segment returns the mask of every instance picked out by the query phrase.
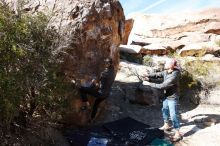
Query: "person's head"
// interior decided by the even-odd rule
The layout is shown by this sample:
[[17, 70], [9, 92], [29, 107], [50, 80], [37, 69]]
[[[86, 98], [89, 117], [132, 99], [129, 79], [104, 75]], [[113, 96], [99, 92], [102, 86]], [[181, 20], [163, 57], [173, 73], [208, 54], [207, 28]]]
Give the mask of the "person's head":
[[106, 58], [104, 59], [105, 67], [107, 67], [107, 68], [111, 66], [112, 66], [112, 59], [108, 57], [109, 58]]
[[167, 70], [174, 70], [175, 67], [177, 67], [177, 63], [176, 59], [168, 59], [165, 64], [164, 68]]

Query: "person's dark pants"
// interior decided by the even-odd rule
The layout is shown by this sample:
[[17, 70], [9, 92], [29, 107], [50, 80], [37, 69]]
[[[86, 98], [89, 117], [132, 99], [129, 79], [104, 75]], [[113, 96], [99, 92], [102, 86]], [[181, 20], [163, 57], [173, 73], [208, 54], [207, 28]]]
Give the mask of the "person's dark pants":
[[96, 115], [99, 104], [106, 99], [102, 94], [97, 91], [99, 90], [93, 87], [81, 87], [80, 89], [80, 93], [82, 101], [82, 102], [86, 102], [88, 101], [87, 94], [88, 94], [96, 98], [92, 109], [91, 115], [91, 119], [93, 119], [95, 116]]

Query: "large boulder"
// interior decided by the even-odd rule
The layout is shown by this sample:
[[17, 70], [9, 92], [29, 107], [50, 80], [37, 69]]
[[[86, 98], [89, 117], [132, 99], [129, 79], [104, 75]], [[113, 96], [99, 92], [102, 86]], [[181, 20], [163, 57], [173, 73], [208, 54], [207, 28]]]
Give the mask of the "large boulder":
[[95, 0], [91, 0], [90, 3], [88, 1], [84, 2], [84, 1], [80, 2], [81, 6], [78, 11], [76, 11], [74, 15], [76, 15], [69, 27], [71, 28], [72, 32], [70, 37], [72, 41], [70, 43], [66, 48], [66, 52], [69, 52], [64, 62], [65, 66], [63, 66], [63, 71], [70, 72], [78, 77], [81, 75], [90, 74], [94, 74], [98, 76], [103, 69], [103, 63], [101, 63], [105, 57], [112, 57], [114, 64], [116, 70], [119, 62], [119, 51], [118, 47], [121, 42], [124, 35], [124, 19], [125, 21], [123, 10], [119, 2], [112, 0], [107, 1]]
[[210, 37], [212, 36], [211, 34], [207, 34], [200, 32], [183, 32], [183, 33], [172, 36], [173, 38], [177, 38], [181, 43], [186, 45], [188, 44], [195, 43], [206, 42], [210, 41]]
[[142, 54], [149, 55], [165, 55], [169, 53], [170, 52], [168, 51], [173, 49], [168, 46], [160, 44], [152, 44], [144, 46], [141, 52]]
[[184, 47], [178, 52], [180, 56], [184, 57], [187, 56], [196, 56], [200, 57], [203, 56], [208, 53], [215, 54], [215, 53], [220, 51], [220, 47], [216, 44], [212, 42], [202, 42], [200, 43], [191, 44], [184, 46], [186, 47]]
[[150, 72], [154, 72], [154, 69], [150, 67], [144, 65], [140, 65], [138, 64], [125, 61], [121, 61], [119, 66], [119, 70], [117, 75], [116, 78], [116, 85], [120, 87], [124, 94], [125, 99], [126, 99], [130, 102], [135, 104], [150, 105], [158, 105], [159, 103], [159, 97], [161, 97], [164, 95], [159, 90], [151, 88], [151, 87], [142, 85], [142, 81], [141, 76]]
[[[117, 68], [119, 61], [119, 51], [118, 47], [122, 40], [124, 36], [125, 17], [123, 11], [121, 4], [116, 0], [78, 0], [74, 1], [70, 0], [41, 0], [37, 1], [31, 0], [27, 3], [24, 3], [24, 10], [29, 12], [34, 15], [34, 13], [39, 12], [43, 12], [47, 14], [51, 14], [51, 18], [49, 23], [51, 27], [58, 29], [61, 37], [59, 43], [58, 51], [63, 52], [64, 60], [62, 67], [62, 71], [68, 76], [82, 78], [86, 75], [91, 75], [91, 74], [99, 76], [100, 73], [103, 69], [103, 63], [101, 63], [105, 57], [112, 57], [115, 67]], [[19, 9], [17, 8], [20, 3], [16, 0], [6, 0], [14, 6], [15, 12], [19, 14]]]
[[[13, 6], [15, 13], [19, 15], [19, 11], [25, 11], [33, 15], [38, 12], [42, 12], [47, 14], [51, 14], [50, 18], [49, 27], [52, 27], [58, 30], [60, 35], [59, 44], [57, 50], [60, 54], [62, 60], [61, 71], [65, 76], [67, 80], [75, 79], [79, 79], [83, 80], [92, 76], [100, 76], [101, 71], [103, 71], [104, 67], [103, 59], [107, 57], [112, 57], [115, 68], [115, 76], [116, 74], [119, 62], [119, 50], [118, 48], [124, 36], [125, 16], [121, 4], [116, 0], [53, 0], [38, 0], [40, 1], [31, 0], [27, 3], [23, 3], [23, 10], [19, 9], [20, 1], [16, 0], [8, 0], [9, 4]], [[71, 114], [69, 118], [71, 122], [76, 122], [83, 125], [87, 123], [89, 117], [88, 113], [81, 114], [79, 111], [81, 103], [78, 97], [76, 96], [69, 102], [71, 107], [70, 108]]]
[[133, 54], [137, 54], [141, 52], [142, 47], [138, 45], [120, 45], [119, 50], [120, 48], [121, 53], [122, 52]]

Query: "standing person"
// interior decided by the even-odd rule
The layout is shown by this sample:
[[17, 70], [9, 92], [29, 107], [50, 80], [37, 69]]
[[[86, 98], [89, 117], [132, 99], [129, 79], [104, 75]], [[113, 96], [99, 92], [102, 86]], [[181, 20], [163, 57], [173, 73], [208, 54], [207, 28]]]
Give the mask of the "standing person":
[[91, 120], [93, 120], [97, 112], [98, 107], [100, 103], [106, 99], [110, 95], [111, 87], [113, 83], [115, 78], [114, 69], [111, 58], [106, 58], [104, 61], [105, 65], [105, 69], [104, 70], [101, 74], [100, 77], [99, 82], [98, 84], [96, 78], [94, 78], [89, 86], [81, 86], [80, 89], [80, 95], [83, 103], [82, 110], [86, 110], [88, 108], [89, 104], [87, 97], [87, 93], [88, 94], [96, 98], [92, 109], [91, 116]]
[[[182, 137], [179, 131], [180, 127], [180, 123], [178, 117], [178, 111], [177, 106], [180, 93], [179, 89], [180, 71], [177, 65], [177, 61], [174, 59], [170, 59], [166, 61], [165, 66], [165, 71], [160, 72], [151, 74], [146, 76], [145, 79], [145, 81], [143, 81], [143, 85], [147, 85], [151, 87], [159, 89], [164, 90], [165, 96], [163, 100], [162, 115], [163, 115], [164, 125], [159, 129], [163, 130], [167, 130], [171, 128], [168, 123], [169, 121], [169, 116], [171, 120], [173, 127], [175, 130], [175, 134], [172, 138], [171, 136], [171, 141], [175, 142], [180, 140], [183, 138]], [[163, 78], [163, 82], [159, 84], [149, 82], [151, 78], [159, 78], [161, 77]]]

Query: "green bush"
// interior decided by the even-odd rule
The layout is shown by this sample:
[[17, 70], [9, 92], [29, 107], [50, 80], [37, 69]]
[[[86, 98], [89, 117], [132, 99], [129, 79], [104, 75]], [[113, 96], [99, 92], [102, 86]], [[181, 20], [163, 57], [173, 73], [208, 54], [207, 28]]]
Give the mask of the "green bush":
[[151, 57], [151, 56], [146, 55], [146, 56], [143, 57], [143, 64], [147, 66], [152, 66], [153, 61]]
[[200, 91], [201, 87], [201, 83], [193, 77], [193, 75], [187, 71], [183, 71], [181, 75], [180, 84], [180, 88], [182, 91], [186, 89], [192, 89], [194, 90], [199, 89]]
[[19, 116], [21, 112], [26, 114], [22, 118], [27, 118], [28, 116], [32, 116], [36, 109], [43, 107], [47, 109], [48, 108], [59, 110], [64, 102], [64, 95], [63, 93], [69, 86], [64, 83], [62, 78], [57, 75], [59, 61], [53, 53], [56, 47], [56, 43], [59, 36], [56, 30], [48, 26], [48, 16], [42, 13], [38, 13], [35, 15], [22, 14], [16, 15], [11, 11], [9, 7], [0, 3], [0, 115], [1, 113], [0, 119], [5, 125], [9, 126], [14, 119]]
[[202, 61], [200, 60], [197, 60], [190, 62], [186, 64], [186, 70], [190, 71], [191, 74], [198, 76], [207, 76], [209, 74], [209, 70], [213, 67], [212, 64], [213, 63], [207, 62]]

